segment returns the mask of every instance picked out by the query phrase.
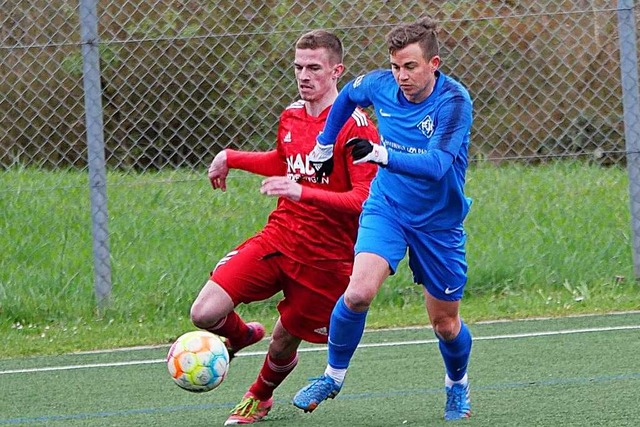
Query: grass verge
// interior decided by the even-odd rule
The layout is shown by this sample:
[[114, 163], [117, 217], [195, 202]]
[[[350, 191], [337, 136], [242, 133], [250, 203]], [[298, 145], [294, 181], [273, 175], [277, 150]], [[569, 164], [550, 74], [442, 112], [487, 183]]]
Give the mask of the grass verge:
[[[259, 178], [240, 172], [230, 176], [228, 192], [212, 192], [204, 175], [182, 172], [135, 175], [112, 173], [108, 177], [109, 225], [113, 290], [109, 308], [98, 315], [95, 310], [89, 193], [86, 173], [63, 171], [50, 172], [19, 169], [0, 173], [0, 248], [0, 331], [9, 345], [0, 350], [0, 357], [27, 354], [56, 353], [109, 347], [167, 342], [191, 327], [187, 317], [190, 304], [209, 272], [221, 256], [262, 227], [276, 200], [258, 195]], [[469, 171], [467, 193], [475, 200], [467, 220], [469, 279], [462, 310], [467, 321], [631, 310], [640, 308], [640, 290], [634, 277], [631, 250], [631, 233], [626, 171], [616, 168], [606, 169], [582, 163], [557, 163], [537, 167], [476, 165]], [[420, 288], [413, 284], [405, 262], [379, 293], [369, 317], [369, 327], [426, 324]], [[240, 307], [242, 315], [271, 325], [276, 316], [273, 300]]]

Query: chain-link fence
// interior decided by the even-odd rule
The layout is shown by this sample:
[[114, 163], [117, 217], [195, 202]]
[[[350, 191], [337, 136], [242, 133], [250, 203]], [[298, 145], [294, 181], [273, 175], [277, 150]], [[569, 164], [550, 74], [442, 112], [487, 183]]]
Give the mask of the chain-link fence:
[[[615, 2], [600, 1], [472, 2], [372, 2], [364, 5], [341, 1], [171, 1], [111, 0], [97, 3], [101, 90], [107, 163], [110, 168], [145, 170], [175, 167], [202, 168], [213, 149], [230, 145], [257, 148], [270, 147], [278, 114], [296, 94], [291, 65], [292, 46], [301, 33], [316, 27], [333, 28], [345, 39], [347, 79], [372, 68], [388, 67], [383, 37], [393, 24], [430, 12], [441, 21], [443, 69], [468, 85], [476, 103], [473, 154], [476, 158], [540, 160], [544, 156], [587, 156], [606, 164], [624, 161], [618, 20]], [[3, 1], [1, 44], [2, 52], [0, 163], [4, 168], [15, 164], [48, 167], [83, 167], [87, 164], [81, 21], [74, 1]]]
[[[93, 217], [103, 215], [105, 222], [93, 232], [104, 240], [98, 247], [108, 255], [103, 169], [133, 172], [173, 168], [204, 169], [215, 151], [225, 146], [260, 149], [272, 147], [278, 115], [297, 95], [292, 69], [293, 42], [303, 33], [314, 28], [332, 29], [345, 41], [346, 80], [368, 70], [389, 66], [383, 38], [391, 26], [429, 13], [439, 20], [443, 71], [466, 83], [474, 99], [474, 127], [470, 158], [495, 162], [516, 161], [534, 164], [557, 158], [581, 158], [604, 166], [636, 162], [633, 144], [638, 144], [637, 13], [633, 1], [459, 1], [351, 2], [336, 0], [205, 1], [201, 0], [115, 0], [70, 2], [63, 0], [0, 0], [0, 166], [6, 170], [19, 165], [41, 168], [88, 168], [92, 174]], [[632, 179], [632, 200], [640, 200], [640, 188]], [[90, 153], [92, 139], [98, 148]]]

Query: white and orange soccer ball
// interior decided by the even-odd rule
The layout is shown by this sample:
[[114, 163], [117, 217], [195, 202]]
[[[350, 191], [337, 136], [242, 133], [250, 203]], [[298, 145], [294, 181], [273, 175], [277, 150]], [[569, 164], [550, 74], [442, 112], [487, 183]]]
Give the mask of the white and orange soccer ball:
[[175, 383], [183, 389], [192, 392], [204, 392], [212, 390], [219, 386], [227, 375], [230, 361], [228, 351], [223, 341], [216, 335], [206, 331], [192, 331], [181, 335], [173, 344], [168, 353], [167, 360], [168, 370]]

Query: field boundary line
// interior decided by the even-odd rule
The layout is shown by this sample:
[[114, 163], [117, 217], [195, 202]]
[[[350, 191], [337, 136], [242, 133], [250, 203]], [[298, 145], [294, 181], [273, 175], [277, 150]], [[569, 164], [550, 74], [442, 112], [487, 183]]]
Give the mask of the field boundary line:
[[[488, 320], [469, 323], [469, 325], [484, 325], [501, 324], [527, 322], [543, 321], [561, 319], [587, 318], [592, 317], [606, 317], [630, 315], [636, 315], [640, 314], [640, 310], [634, 310], [630, 311], [601, 313], [592, 313], [578, 314], [559, 317], [536, 317], [513, 319], [502, 319]], [[67, 355], [107, 354], [109, 353], [150, 350], [164, 348], [169, 348], [171, 344], [166, 344], [147, 345], [123, 347], [111, 349], [80, 351], [64, 354]], [[421, 325], [417, 326], [411, 326], [373, 329], [366, 329], [363, 333], [368, 334], [380, 332], [388, 332], [408, 330], [432, 329], [431, 325]], [[267, 341], [270, 337], [268, 336], [263, 339]]]
[[[619, 331], [628, 330], [640, 330], [640, 325], [627, 325], [625, 326], [602, 327], [596, 328], [570, 329], [562, 330], [507, 334], [474, 337], [474, 341], [491, 341], [495, 340], [529, 338], [566, 335], [586, 333]], [[5, 375], [31, 373], [36, 373], [82, 369], [144, 365], [162, 363], [166, 363], [166, 358], [161, 359], [135, 360], [116, 362], [94, 363], [33, 368], [4, 370], [0, 371], [0, 375]], [[438, 339], [430, 339], [426, 340], [416, 340], [378, 343], [361, 343], [357, 348], [375, 348], [395, 346], [415, 345], [430, 344], [437, 343]], [[298, 349], [299, 353], [308, 352], [326, 351], [327, 346], [318, 346], [316, 347], [306, 347]], [[264, 356], [267, 351], [256, 351], [236, 354], [236, 357]]]

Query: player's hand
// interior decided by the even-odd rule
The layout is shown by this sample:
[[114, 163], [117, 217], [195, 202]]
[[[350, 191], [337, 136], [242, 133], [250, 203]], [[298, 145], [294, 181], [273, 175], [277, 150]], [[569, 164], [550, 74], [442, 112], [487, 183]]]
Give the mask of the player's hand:
[[354, 160], [353, 164], [358, 164], [366, 162], [374, 163], [382, 165], [388, 165], [388, 153], [385, 147], [381, 145], [372, 143], [372, 142], [366, 139], [358, 138], [352, 138], [346, 143], [345, 147], [352, 147], [352, 156]]
[[293, 180], [285, 176], [272, 176], [274, 177], [269, 177], [263, 180], [260, 190], [261, 193], [270, 196], [281, 197], [285, 197], [294, 201], [299, 201], [302, 193], [302, 186]]
[[226, 191], [226, 178], [228, 174], [229, 170], [227, 163], [227, 156], [226, 151], [223, 150], [216, 155], [213, 160], [208, 170], [208, 177], [212, 186], [214, 190], [217, 189], [221, 189], [222, 191]]
[[316, 178], [320, 179], [331, 174], [333, 170], [334, 163], [333, 156], [333, 145], [322, 145], [317, 142], [313, 150], [308, 154], [308, 160], [315, 171]]

